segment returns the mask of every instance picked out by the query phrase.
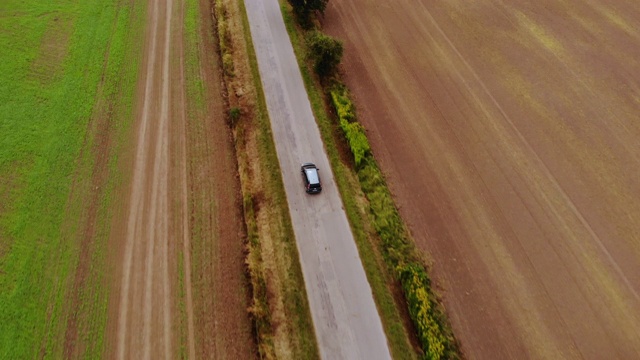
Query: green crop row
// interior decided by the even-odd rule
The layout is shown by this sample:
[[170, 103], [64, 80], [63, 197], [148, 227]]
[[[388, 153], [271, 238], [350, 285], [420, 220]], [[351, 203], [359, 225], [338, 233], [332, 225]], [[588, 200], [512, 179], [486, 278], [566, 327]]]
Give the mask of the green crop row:
[[357, 121], [355, 110], [345, 85], [332, 86], [329, 92], [338, 117], [339, 124], [348, 143], [355, 160], [357, 173], [363, 191], [369, 201], [370, 212], [373, 216], [374, 226], [382, 241], [384, 258], [390, 268], [394, 270], [396, 278], [400, 280], [410, 315], [423, 349], [425, 358], [430, 359], [450, 359], [459, 357], [457, 344], [434, 294], [425, 268], [409, 238], [406, 230], [385, 183], [384, 178], [371, 154], [370, 147], [363, 128]]

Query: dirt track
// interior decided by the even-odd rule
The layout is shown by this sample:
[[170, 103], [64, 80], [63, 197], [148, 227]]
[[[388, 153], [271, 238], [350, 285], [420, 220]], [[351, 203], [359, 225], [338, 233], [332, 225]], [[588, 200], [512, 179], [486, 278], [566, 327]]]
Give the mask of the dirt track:
[[353, 89], [361, 120], [368, 130], [374, 150], [419, 247], [433, 255], [435, 280], [440, 284], [454, 329], [468, 358], [613, 358], [628, 359], [640, 357], [640, 201], [640, 121], [640, 4], [635, 1], [588, 2], [574, 1], [503, 2], [415, 1], [376, 2], [331, 0], [324, 19], [324, 30], [346, 41], [344, 64], [348, 85]]
[[172, 16], [171, 0], [167, 3], [149, 2], [149, 26], [147, 31], [142, 80], [138, 128], [129, 205], [126, 224], [121, 265], [120, 296], [118, 304], [116, 342], [113, 351], [114, 358], [159, 358], [162, 353], [169, 359], [176, 346], [172, 329], [176, 310], [172, 295], [175, 284], [175, 246], [169, 243], [169, 110], [170, 95], [169, 90], [170, 30]]
[[[123, 201], [127, 205], [121, 218], [115, 220], [111, 242], [115, 250], [113, 267], [114, 291], [110, 300], [106, 357], [121, 359], [172, 359], [184, 356], [191, 358], [253, 358], [256, 352], [251, 335], [251, 325], [247, 315], [247, 299], [244, 280], [242, 220], [239, 208], [237, 169], [229, 130], [226, 124], [219, 69], [213, 39], [208, 32], [212, 30], [210, 18], [203, 18], [202, 37], [207, 39], [196, 46], [201, 65], [195, 76], [205, 84], [200, 90], [206, 106], [187, 98], [183, 22], [185, 2], [181, 0], [150, 0], [147, 13], [147, 30], [138, 89], [134, 145], [129, 166], [132, 181]], [[209, 4], [204, 0], [200, 11], [209, 16]]]

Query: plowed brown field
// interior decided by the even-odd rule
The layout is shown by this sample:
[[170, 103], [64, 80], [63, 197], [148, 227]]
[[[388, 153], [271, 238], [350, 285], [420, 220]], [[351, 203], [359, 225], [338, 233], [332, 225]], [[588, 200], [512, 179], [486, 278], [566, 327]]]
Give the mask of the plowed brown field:
[[640, 159], [640, 2], [630, 0], [600, 1], [400, 1], [331, 0], [324, 18], [324, 31], [345, 40], [344, 72], [356, 99], [360, 119], [367, 128], [375, 154], [387, 176], [396, 199], [418, 245], [433, 258], [433, 272], [463, 351], [469, 358], [640, 359]]

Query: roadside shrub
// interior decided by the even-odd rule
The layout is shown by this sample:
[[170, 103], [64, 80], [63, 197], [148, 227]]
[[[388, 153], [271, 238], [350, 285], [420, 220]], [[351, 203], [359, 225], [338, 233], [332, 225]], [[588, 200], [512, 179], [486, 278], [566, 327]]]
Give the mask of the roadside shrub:
[[232, 126], [235, 126], [240, 118], [241, 114], [241, 112], [240, 108], [236, 107], [232, 107], [229, 111], [229, 115], [230, 121]]
[[431, 284], [424, 266], [421, 262], [404, 226], [381, 172], [372, 156], [367, 138], [361, 125], [357, 123], [355, 109], [346, 88], [342, 85], [336, 85], [329, 91], [333, 105], [338, 115], [339, 124], [348, 142], [356, 163], [357, 173], [361, 187], [368, 200], [374, 226], [381, 240], [384, 258], [390, 268], [395, 270], [395, 275], [400, 281], [407, 304], [409, 314], [415, 327], [426, 359], [459, 359], [457, 344], [431, 289]]
[[329, 0], [289, 0], [289, 2], [292, 6], [295, 11], [302, 11], [310, 13], [315, 11], [319, 12], [323, 14], [327, 4]]
[[355, 110], [353, 104], [350, 99], [347, 91], [344, 86], [334, 86], [330, 92], [333, 104], [337, 112], [338, 116], [340, 120], [345, 120], [349, 122], [355, 121]]
[[330, 93], [339, 118], [339, 124], [348, 142], [355, 161], [356, 167], [360, 167], [363, 161], [370, 153], [370, 146], [363, 127], [359, 123], [355, 122], [355, 113], [353, 105], [348, 97], [344, 87], [335, 87]]
[[334, 73], [341, 59], [343, 52], [343, 47], [342, 42], [318, 31], [310, 31], [306, 37], [306, 41], [309, 57], [313, 62], [313, 68], [320, 78], [325, 78]]
[[366, 155], [370, 152], [370, 148], [367, 137], [364, 132], [364, 128], [358, 123], [350, 123], [346, 121], [341, 121], [340, 125], [345, 134], [347, 138], [352, 152], [354, 156], [354, 160], [357, 167], [359, 167]]
[[312, 26], [312, 22], [311, 15], [315, 12], [322, 14], [324, 14], [328, 0], [289, 0], [289, 2], [292, 6], [294, 14], [295, 14], [299, 24], [303, 27], [307, 29]]
[[364, 166], [358, 172], [358, 174], [362, 189], [369, 201], [370, 212], [373, 218], [373, 224], [382, 242], [385, 259], [389, 264], [391, 268], [395, 268], [399, 264], [406, 262], [417, 260], [417, 257], [413, 252], [409, 241], [406, 235], [403, 223], [396, 209], [390, 194], [385, 185], [382, 175], [374, 162], [368, 159]]
[[411, 263], [403, 266], [399, 266], [397, 270], [408, 305], [410, 316], [417, 330], [419, 339], [425, 352], [424, 357], [428, 359], [446, 359], [458, 357], [447, 345], [451, 343], [453, 339], [448, 339], [436, 320], [439, 316], [433, 311], [435, 304], [430, 298], [430, 282], [422, 265]]

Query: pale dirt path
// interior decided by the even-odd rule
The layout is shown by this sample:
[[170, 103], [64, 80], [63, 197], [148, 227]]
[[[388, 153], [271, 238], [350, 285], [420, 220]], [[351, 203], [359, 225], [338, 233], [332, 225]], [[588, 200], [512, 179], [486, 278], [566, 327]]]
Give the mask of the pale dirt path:
[[433, 255], [435, 276], [444, 289], [445, 304], [464, 351], [470, 358], [629, 359], [640, 357], [640, 186], [640, 124], [640, 60], [640, 5], [634, 1], [589, 2], [573, 1], [528, 1], [468, 2], [400, 0], [392, 3], [338, 0], [330, 2], [325, 18], [325, 29], [346, 41], [344, 64], [347, 80], [356, 97], [359, 113], [394, 194], [419, 246]]
[[149, 38], [150, 48], [147, 56], [145, 88], [137, 144], [125, 247], [125, 259], [123, 263], [116, 358], [120, 359], [131, 358], [150, 359], [153, 351], [154, 358], [163, 353], [168, 360], [172, 356], [172, 311], [169, 282], [168, 245], [168, 147], [169, 63], [171, 12], [171, 0], [167, 3], [156, 1], [149, 6], [150, 26]]
[[[181, 226], [173, 226], [175, 216], [184, 219], [186, 202], [185, 190], [186, 186], [184, 175], [172, 178], [172, 167], [185, 170], [184, 129], [184, 98], [181, 92], [171, 92], [173, 79], [183, 86], [182, 76], [172, 76], [171, 72], [175, 67], [170, 62], [175, 39], [171, 33], [173, 16], [176, 9], [172, 0], [149, 1], [148, 12], [148, 28], [145, 40], [145, 52], [138, 103], [139, 107], [135, 154], [125, 230], [114, 236], [123, 236], [123, 253], [119, 271], [120, 281], [116, 331], [113, 348], [109, 354], [118, 359], [173, 359], [177, 347], [174, 321], [177, 314], [175, 296], [176, 262], [175, 258], [176, 248], [175, 239], [181, 238], [184, 244], [188, 247], [188, 232], [183, 220]], [[190, 297], [188, 292], [186, 297], [188, 352], [193, 355], [193, 332]], [[173, 152], [179, 155], [170, 157], [170, 141], [175, 137], [183, 141]], [[187, 275], [190, 268], [188, 255], [185, 259], [185, 268]], [[191, 286], [187, 277], [187, 289]], [[178, 165], [170, 164], [173, 159]], [[182, 203], [175, 207], [174, 202]]]

